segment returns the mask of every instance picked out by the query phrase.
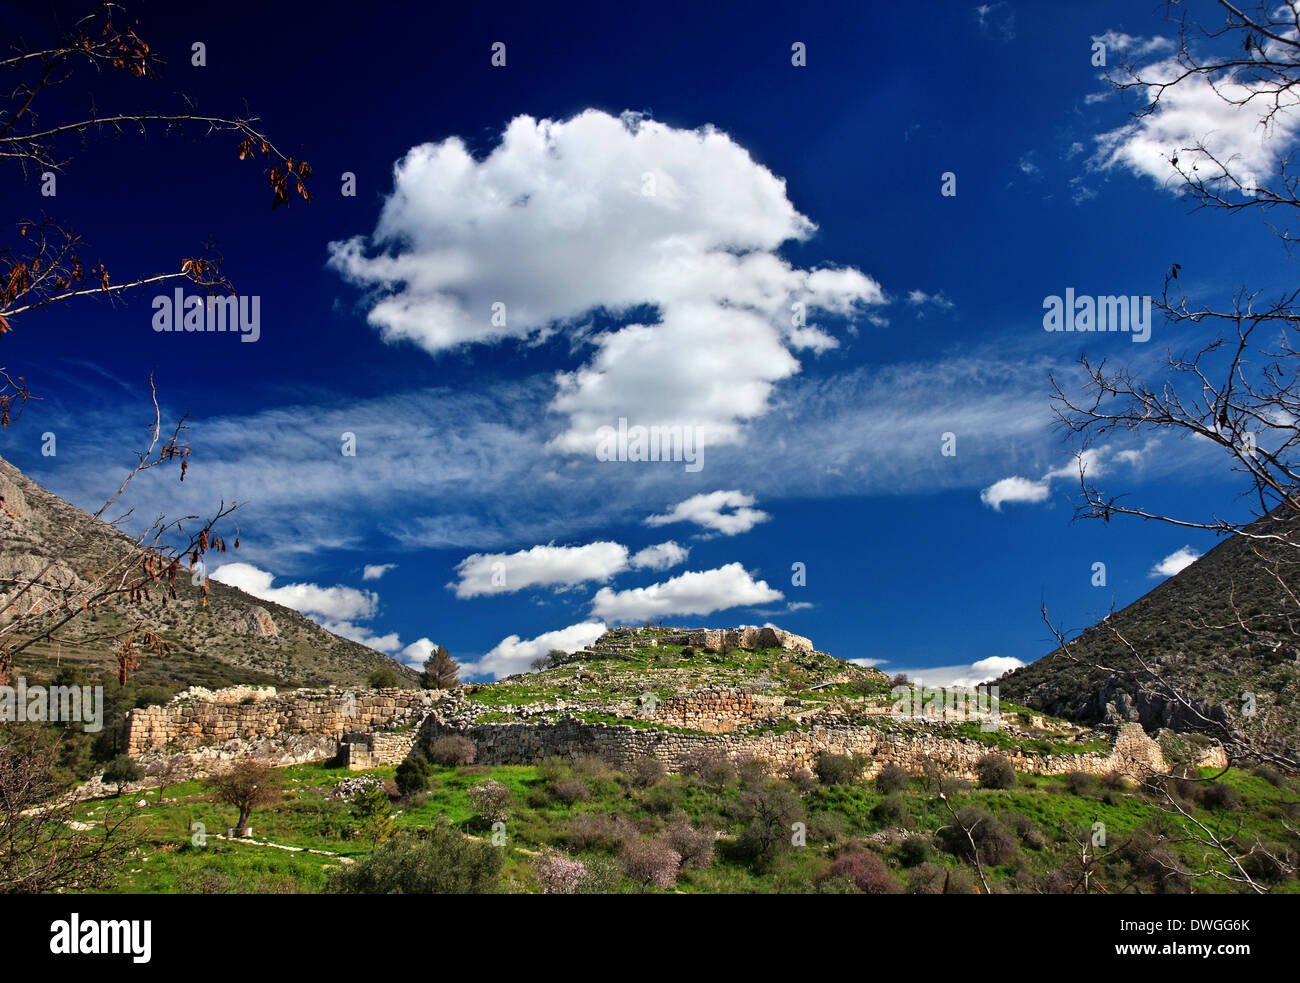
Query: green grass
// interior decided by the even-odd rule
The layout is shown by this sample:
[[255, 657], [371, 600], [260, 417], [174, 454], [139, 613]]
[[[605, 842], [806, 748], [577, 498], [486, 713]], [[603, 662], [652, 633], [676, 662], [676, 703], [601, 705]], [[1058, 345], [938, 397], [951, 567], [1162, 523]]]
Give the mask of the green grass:
[[[817, 786], [800, 797], [809, 832], [807, 847], [791, 851], [770, 869], [756, 870], [735, 843], [744, 826], [736, 816], [743, 791], [735, 782], [717, 789], [692, 778], [671, 775], [652, 789], [639, 789], [614, 772], [584, 778], [587, 798], [568, 805], [548, 793], [557, 765], [433, 767], [429, 793], [416, 805], [396, 803], [396, 826], [408, 830], [445, 822], [472, 836], [489, 836], [488, 824], [477, 815], [468, 792], [489, 778], [510, 787], [515, 802], [507, 825], [506, 881], [512, 890], [536, 890], [528, 858], [542, 847], [566, 848], [566, 826], [581, 813], [623, 817], [647, 831], [662, 828], [673, 811], [724, 834], [709, 870], [683, 870], [676, 890], [687, 893], [762, 893], [807, 889], [826, 868], [833, 853], [857, 838], [874, 836], [887, 829], [872, 812], [884, 797], [869, 780], [840, 786]], [[140, 843], [113, 890], [158, 893], [183, 891], [320, 892], [331, 869], [369, 853], [370, 843], [356, 836], [350, 803], [324, 795], [337, 781], [358, 775], [312, 763], [282, 769], [286, 795], [280, 803], [253, 811], [254, 838], [305, 849], [295, 852], [217, 839], [236, 820], [235, 809], [210, 802], [201, 783], [188, 782], [167, 788], [165, 805], [154, 790], [145, 794], [147, 809], [133, 804], [141, 795], [83, 803], [75, 809], [78, 821], [101, 821], [106, 810], [132, 812]], [[1131, 789], [1072, 794], [1057, 777], [1022, 777], [1020, 786], [1010, 790], [962, 789], [949, 796], [955, 808], [978, 804], [995, 817], [1026, 816], [1047, 842], [1041, 849], [1022, 844], [1013, 863], [988, 871], [995, 889], [1019, 890], [1069, 861], [1071, 833], [1104, 823], [1111, 845], [1121, 844], [1137, 830], [1154, 830], [1167, 820], [1156, 803]], [[1242, 801], [1239, 810], [1195, 809], [1198, 819], [1226, 832], [1241, 822], [1248, 833], [1300, 850], [1300, 844], [1284, 827], [1300, 810], [1300, 794], [1292, 787], [1279, 789], [1248, 773], [1232, 770], [1223, 779]], [[930, 839], [952, 821], [944, 805], [917, 779], [896, 796], [910, 817], [909, 830]], [[897, 878], [905, 883], [916, 874], [902, 867], [896, 847], [875, 843]], [[963, 866], [956, 857], [937, 848], [930, 862], [946, 871]], [[1201, 892], [1232, 891], [1228, 883], [1203, 876], [1194, 885]], [[1174, 848], [1188, 865], [1202, 861], [1197, 847], [1185, 845]], [[195, 822], [209, 833], [206, 846], [194, 845]], [[1274, 887], [1280, 893], [1295, 893], [1300, 886], [1292, 879]], [[393, 768], [368, 772], [380, 780], [392, 780]]]

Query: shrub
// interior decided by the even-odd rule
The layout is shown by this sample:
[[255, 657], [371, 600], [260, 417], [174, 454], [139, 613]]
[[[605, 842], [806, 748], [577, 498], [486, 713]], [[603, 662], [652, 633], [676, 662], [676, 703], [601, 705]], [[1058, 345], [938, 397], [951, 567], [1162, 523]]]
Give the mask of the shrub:
[[1101, 775], [1099, 780], [1101, 787], [1109, 791], [1121, 792], [1125, 790], [1129, 787], [1129, 783], [1127, 779], [1117, 771], [1112, 770]]
[[1069, 877], [1065, 872], [1059, 869], [1054, 869], [1044, 874], [1038, 884], [1038, 891], [1044, 894], [1068, 894], [1073, 893], [1077, 883]]
[[1031, 849], [1040, 850], [1047, 845], [1046, 837], [1030, 818], [1018, 813], [1006, 813], [1002, 818], [1016, 834], [1022, 844]]
[[847, 836], [849, 827], [848, 820], [842, 813], [826, 811], [817, 813], [809, 817], [808, 824], [808, 834], [810, 839], [816, 842], [823, 843], [836, 844]]
[[865, 696], [873, 694], [876, 690], [878, 685], [876, 681], [873, 677], [861, 674], [854, 677], [848, 684], [850, 691], [859, 696]]
[[620, 858], [623, 871], [631, 880], [644, 888], [652, 886], [667, 890], [675, 885], [681, 864], [682, 858], [666, 841], [655, 839], [631, 838], [623, 844]]
[[1267, 765], [1260, 765], [1252, 770], [1253, 775], [1267, 782], [1274, 787], [1283, 787], [1285, 781], [1283, 775], [1274, 767]]
[[1278, 884], [1293, 876], [1296, 868], [1297, 858], [1295, 851], [1282, 844], [1274, 842], [1260, 841], [1250, 853], [1241, 859], [1241, 864], [1244, 871], [1258, 882], [1269, 884]]
[[367, 687], [375, 689], [400, 687], [400, 679], [393, 668], [385, 666], [376, 669], [367, 676]]
[[587, 878], [587, 870], [582, 861], [546, 847], [530, 861], [537, 876], [539, 885], [543, 894], [574, 894], [578, 892]]
[[576, 776], [567, 776], [551, 782], [548, 788], [551, 795], [556, 799], [570, 805], [576, 802], [585, 801], [591, 797], [590, 787], [586, 781]]
[[905, 867], [915, 867], [930, 859], [932, 852], [931, 844], [924, 836], [912, 835], [903, 841], [899, 848], [899, 859]]
[[708, 869], [712, 864], [716, 837], [712, 830], [694, 827], [684, 820], [679, 820], [669, 826], [664, 835], [665, 842], [680, 856], [683, 866], [693, 869]]
[[571, 775], [570, 762], [558, 756], [550, 756], [541, 760], [536, 766], [539, 774], [544, 781], [551, 782]]
[[847, 878], [859, 892], [869, 894], [894, 894], [901, 893], [901, 887], [889, 871], [883, 859], [872, 851], [852, 850], [842, 854], [833, 861], [827, 872], [819, 877], [818, 882], [836, 878]]
[[660, 759], [649, 755], [642, 755], [635, 758], [628, 769], [628, 774], [633, 784], [638, 787], [647, 788], [657, 785], [667, 774], [667, 768]]
[[852, 756], [835, 754], [823, 751], [817, 755], [813, 769], [820, 783], [824, 785], [844, 785], [856, 780], [863, 770], [863, 762]]
[[1148, 832], [1139, 829], [1120, 849], [1118, 854], [1128, 862], [1133, 876], [1145, 885], [1146, 890], [1157, 893], [1172, 894], [1184, 894], [1190, 891], [1192, 880], [1177, 858]]
[[116, 785], [116, 794], [120, 796], [126, 783], [140, 780], [143, 774], [139, 764], [126, 755], [120, 755], [115, 758], [105, 767], [102, 779], [104, 783]]
[[1062, 776], [1063, 785], [1067, 792], [1078, 795], [1087, 795], [1092, 793], [1096, 786], [1096, 777], [1088, 773], [1079, 771], [1071, 771]]
[[621, 866], [616, 858], [600, 855], [582, 858], [586, 873], [577, 893], [582, 894], [607, 894], [624, 893], [626, 882], [622, 879]]
[[816, 777], [811, 770], [805, 767], [798, 767], [791, 770], [787, 777], [800, 793], [805, 793], [810, 791], [817, 786], [817, 781]]
[[612, 769], [604, 760], [594, 755], [580, 755], [572, 762], [571, 769], [574, 774], [590, 779], [598, 780], [610, 776]]
[[913, 821], [902, 799], [897, 796], [887, 796], [878, 802], [871, 811], [871, 816], [874, 822], [881, 826], [896, 826], [906, 828], [910, 826]]
[[792, 848], [792, 825], [802, 817], [802, 811], [798, 797], [787, 784], [774, 781], [764, 786], [744, 791], [737, 802], [737, 815], [746, 824], [739, 840], [741, 846], [754, 860], [758, 866], [766, 866], [778, 855]]
[[691, 754], [683, 764], [683, 773], [698, 778], [708, 786], [719, 789], [730, 785], [736, 778], [735, 765], [726, 754], [714, 751], [700, 750]]
[[980, 758], [975, 767], [975, 771], [981, 786], [985, 788], [996, 789], [1008, 789], [1016, 786], [1017, 776], [1011, 761], [1005, 756], [998, 754], [987, 754]]
[[503, 822], [508, 818], [512, 800], [511, 790], [506, 786], [493, 779], [469, 789], [468, 795], [478, 815], [489, 823]]
[[395, 837], [382, 844], [366, 858], [332, 872], [326, 888], [329, 893], [350, 894], [481, 894], [496, 893], [501, 890], [500, 875], [503, 864], [503, 851], [486, 843], [465, 838], [456, 831], [435, 826], [418, 834]]
[[1017, 852], [1016, 837], [985, 810], [977, 806], [965, 806], [956, 813], [960, 824], [951, 823], [941, 829], [939, 836], [946, 850], [970, 862], [974, 861], [970, 841], [961, 827], [969, 829], [980, 861], [983, 865], [1001, 865], [1010, 862]]
[[1206, 784], [1199, 780], [1199, 772], [1193, 776], [1188, 768], [1182, 775], [1173, 775], [1167, 781], [1166, 786], [1170, 794], [1190, 804], [1195, 804], [1200, 801], [1206, 789]]
[[875, 786], [878, 792], [885, 794], [897, 793], [907, 788], [910, 781], [910, 777], [907, 771], [895, 763], [889, 763], [884, 766], [875, 778]]
[[629, 825], [625, 819], [597, 813], [579, 812], [570, 817], [565, 830], [564, 839], [567, 845], [577, 851], [584, 852], [595, 849], [611, 851], [615, 850], [630, 833]]
[[1219, 782], [1214, 782], [1205, 786], [1201, 796], [1201, 802], [1206, 808], [1221, 809], [1237, 809], [1240, 805], [1240, 801], [1234, 789], [1229, 785]]
[[398, 791], [402, 796], [407, 797], [426, 790], [429, 786], [431, 775], [427, 759], [420, 757], [414, 756], [406, 759], [398, 765], [395, 774], [395, 780]]
[[433, 742], [428, 752], [429, 759], [437, 764], [450, 767], [459, 767], [472, 764], [476, 756], [476, 749], [472, 740], [463, 736], [455, 735], [440, 738]]
[[912, 875], [909, 889], [912, 894], [971, 894], [975, 892], [974, 877], [967, 868], [944, 868], [929, 862], [924, 862], [915, 868]]
[[685, 790], [679, 785], [675, 784], [663, 783], [648, 790], [641, 802], [647, 811], [662, 815], [671, 813], [680, 809], [685, 797]]
[[742, 786], [747, 787], [760, 784], [766, 781], [772, 772], [772, 764], [767, 760], [752, 754], [741, 754], [734, 759], [734, 764], [737, 776]]

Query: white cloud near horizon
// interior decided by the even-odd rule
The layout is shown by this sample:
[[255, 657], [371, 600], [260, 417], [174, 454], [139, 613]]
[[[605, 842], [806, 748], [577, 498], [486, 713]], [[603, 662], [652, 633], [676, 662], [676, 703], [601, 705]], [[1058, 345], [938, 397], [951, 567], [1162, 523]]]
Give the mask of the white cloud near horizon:
[[764, 604], [783, 599], [783, 595], [763, 581], [755, 581], [740, 563], [733, 562], [718, 568], [704, 571], [688, 571], [667, 581], [648, 586], [619, 591], [606, 587], [599, 590], [592, 601], [592, 614], [606, 621], [630, 623], [681, 615], [705, 616], [724, 609]]
[[343, 585], [323, 587], [313, 583], [290, 583], [276, 588], [274, 575], [249, 563], [239, 561], [220, 565], [210, 572], [211, 579], [244, 592], [256, 598], [275, 603], [299, 612], [314, 621], [327, 631], [390, 655], [397, 651], [401, 645], [398, 632], [376, 635], [369, 627], [355, 623], [371, 619], [377, 614], [379, 597], [374, 592], [360, 590]]
[[[565, 121], [516, 116], [493, 151], [477, 160], [458, 137], [414, 147], [394, 166], [394, 184], [372, 237], [330, 243], [330, 266], [367, 291], [368, 321], [389, 342], [409, 341], [436, 355], [465, 345], [537, 340], [561, 329], [595, 348], [585, 366], [556, 375], [552, 408], [569, 421], [550, 446], [569, 453], [591, 453], [600, 428], [626, 416], [632, 425], [691, 426], [708, 446], [740, 442], [745, 422], [765, 415], [774, 385], [801, 370], [795, 352], [827, 350], [838, 341], [816, 323], [817, 313], [850, 318], [885, 300], [879, 284], [855, 269], [794, 267], [775, 252], [785, 242], [806, 240], [817, 228], [787, 198], [785, 184], [724, 133], [710, 126], [681, 130], [631, 112], [617, 117], [590, 108]], [[591, 335], [590, 316], [599, 309], [635, 323]]]
[[928, 687], [969, 689], [996, 679], [1006, 672], [1026, 665], [1021, 659], [1009, 656], [991, 656], [969, 664], [909, 669], [891, 670], [891, 674], [903, 673], [914, 683]]
[[378, 597], [375, 593], [340, 585], [324, 587], [311, 583], [292, 583], [273, 588], [274, 575], [251, 564], [237, 561], [220, 565], [209, 573], [212, 579], [229, 586], [237, 588], [260, 599], [274, 602], [304, 614], [314, 614], [337, 621], [372, 618], [377, 611]]
[[693, 496], [679, 503], [666, 514], [651, 515], [644, 520], [646, 525], [659, 526], [683, 522], [690, 522], [727, 536], [747, 532], [756, 525], [771, 519], [768, 514], [752, 507], [756, 504], [756, 498], [737, 490], [720, 490]]
[[422, 669], [423, 664], [437, 645], [427, 637], [422, 637], [402, 648], [393, 656], [401, 662], [413, 668]]
[[606, 630], [606, 625], [598, 621], [589, 621], [539, 635], [533, 639], [523, 640], [517, 634], [506, 637], [475, 663], [462, 663], [462, 677], [490, 675], [495, 679], [528, 671], [533, 660], [546, 655], [553, 650], [568, 652], [578, 651], [595, 642]]
[[1202, 556], [1199, 552], [1193, 549], [1189, 545], [1185, 545], [1155, 564], [1149, 574], [1150, 578], [1167, 578], [1177, 574], [1198, 560]]

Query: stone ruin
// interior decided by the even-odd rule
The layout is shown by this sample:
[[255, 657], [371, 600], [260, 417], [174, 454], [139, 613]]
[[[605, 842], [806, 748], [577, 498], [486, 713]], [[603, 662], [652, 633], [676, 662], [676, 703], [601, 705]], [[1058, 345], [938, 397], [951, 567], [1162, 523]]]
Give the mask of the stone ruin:
[[[165, 704], [127, 712], [125, 751], [149, 767], [169, 760], [198, 775], [226, 761], [250, 756], [280, 764], [332, 759], [352, 771], [396, 764], [441, 736], [462, 735], [474, 741], [479, 764], [531, 764], [550, 756], [594, 755], [619, 768], [646, 754], [660, 758], [671, 771], [703, 752], [763, 758], [779, 770], [812, 765], [820, 752], [861, 755], [870, 760], [868, 778], [889, 762], [918, 773], [928, 762], [940, 762], [953, 777], [972, 777], [977, 761], [992, 750], [987, 744], [915, 721], [900, 727], [873, 726], [833, 712], [803, 711], [800, 700], [745, 686], [702, 685], [640, 706], [641, 726], [579, 719], [562, 703], [552, 708], [524, 707], [514, 719], [499, 720], [468, 698], [482, 683], [444, 691], [389, 689], [351, 691], [336, 687], [278, 693], [270, 687], [233, 687], [212, 692], [195, 686]], [[706, 652], [776, 648], [807, 655], [815, 651], [810, 640], [778, 629], [744, 627], [736, 629], [614, 629], [577, 656], [630, 659], [632, 651], [658, 645], [691, 646]], [[1134, 723], [1120, 728], [1108, 753], [1041, 754], [1004, 750], [1017, 769], [1032, 774], [1117, 772], [1135, 780], [1168, 768], [1159, 744]], [[1223, 748], [1210, 748], [1201, 763], [1213, 765], [1223, 758]]]

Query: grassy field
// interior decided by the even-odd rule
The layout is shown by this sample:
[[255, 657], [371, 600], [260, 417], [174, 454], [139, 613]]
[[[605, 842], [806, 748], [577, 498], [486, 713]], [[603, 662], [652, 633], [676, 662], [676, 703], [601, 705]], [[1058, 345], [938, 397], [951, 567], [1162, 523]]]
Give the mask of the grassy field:
[[[952, 819], [934, 792], [916, 779], [889, 795], [870, 781], [795, 784], [752, 775], [666, 776], [641, 785], [592, 761], [524, 767], [432, 767], [429, 790], [404, 799], [396, 796], [392, 768], [357, 774], [312, 764], [281, 769], [285, 794], [280, 803], [255, 810], [250, 821], [258, 844], [228, 841], [222, 834], [237, 821], [235, 808], [216, 804], [198, 781], [169, 786], [161, 802], [157, 790], [82, 803], [75, 810], [78, 822], [95, 824], [128, 811], [140, 840], [113, 891], [160, 893], [262, 893], [321, 892], [332, 870], [367, 858], [373, 843], [360, 836], [351, 801], [328, 794], [337, 782], [366, 774], [386, 783], [398, 832], [445, 824], [470, 837], [491, 838], [490, 824], [477, 814], [469, 790], [491, 779], [511, 789], [501, 890], [528, 892], [539, 890], [532, 858], [543, 848], [555, 848], [594, 865], [617, 869], [618, 837], [650, 838], [681, 821], [719, 833], [712, 861], [702, 869], [681, 869], [674, 890], [689, 893], [760, 893], [812, 891], [846, 883], [826, 879], [835, 858], [847, 852], [871, 852], [885, 862], [890, 890], [969, 892], [977, 885], [970, 865], [958, 856], [943, 829]], [[1123, 848], [1172, 825], [1157, 801], [1138, 790], [1088, 782], [1071, 789], [1068, 779], [1021, 777], [1014, 789], [955, 787], [949, 794], [954, 808], [981, 807], [1012, 839], [986, 871], [993, 891], [1051, 890], [1053, 871], [1073, 872], [1078, 847], [1071, 834], [1104, 823], [1107, 839], [1093, 884], [1120, 891], [1144, 868]], [[1300, 793], [1245, 772], [1231, 771], [1218, 782], [1232, 791], [1186, 807], [1204, 824], [1245, 844], [1258, 839], [1295, 856], [1300, 843], [1285, 827], [1300, 818]], [[761, 861], [745, 843], [756, 797], [793, 793], [797, 820], [806, 826], [806, 844], [784, 847]], [[1163, 883], [1149, 876], [1137, 880], [1143, 892], [1159, 888], [1209, 892], [1236, 891], [1240, 887], [1207, 875]], [[1177, 842], [1163, 845], [1191, 871], [1202, 868], [1204, 849]], [[1300, 892], [1295, 876], [1277, 875], [1269, 883], [1276, 893]], [[606, 880], [604, 890], [640, 890], [631, 880]]]

